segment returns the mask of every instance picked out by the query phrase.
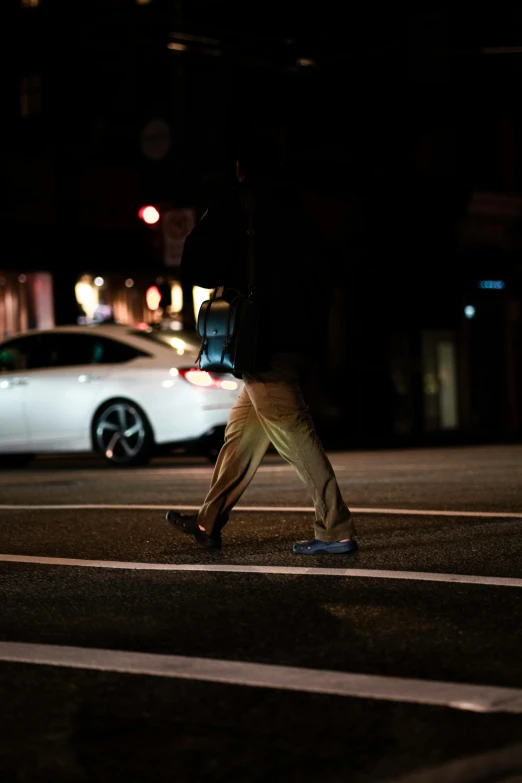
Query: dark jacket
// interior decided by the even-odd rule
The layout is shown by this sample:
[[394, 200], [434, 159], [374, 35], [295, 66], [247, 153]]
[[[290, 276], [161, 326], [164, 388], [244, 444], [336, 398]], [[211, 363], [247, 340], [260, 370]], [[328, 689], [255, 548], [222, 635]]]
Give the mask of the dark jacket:
[[297, 194], [289, 184], [279, 180], [256, 178], [239, 183], [213, 202], [186, 239], [181, 261], [181, 276], [184, 283], [209, 288], [225, 286], [248, 291], [248, 256], [247, 213], [244, 206], [246, 189], [250, 188], [253, 198], [253, 225], [255, 232], [255, 288], [260, 300], [260, 318], [258, 356], [279, 352], [296, 351], [314, 354], [323, 344], [329, 300], [328, 292], [329, 272], [325, 267], [326, 257], [321, 239], [302, 209]]

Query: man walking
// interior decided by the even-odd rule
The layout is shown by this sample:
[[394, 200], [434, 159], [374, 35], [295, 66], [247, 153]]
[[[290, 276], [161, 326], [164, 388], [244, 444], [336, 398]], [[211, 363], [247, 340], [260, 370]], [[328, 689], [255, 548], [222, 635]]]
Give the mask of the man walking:
[[197, 514], [186, 515], [170, 510], [165, 518], [178, 531], [191, 535], [204, 548], [221, 548], [223, 530], [233, 509], [253, 478], [270, 444], [292, 466], [309, 491], [315, 509], [314, 538], [293, 544], [295, 554], [351, 553], [356, 551], [355, 529], [350, 512], [343, 499], [331, 464], [318, 437], [301, 389], [300, 374], [309, 356], [320, 348], [321, 331], [314, 322], [325, 301], [324, 286], [327, 281], [319, 244], [312, 240], [312, 233], [294, 190], [280, 175], [277, 165], [277, 149], [254, 135], [246, 139], [237, 151], [236, 171], [238, 184], [208, 209], [186, 240], [181, 262], [181, 273], [184, 283], [209, 288], [224, 286], [246, 291], [248, 276], [248, 252], [247, 219], [242, 204], [247, 196], [253, 206], [253, 223], [255, 234], [256, 293], [260, 303], [259, 337], [255, 372], [243, 374], [244, 387], [231, 412], [207, 496]]

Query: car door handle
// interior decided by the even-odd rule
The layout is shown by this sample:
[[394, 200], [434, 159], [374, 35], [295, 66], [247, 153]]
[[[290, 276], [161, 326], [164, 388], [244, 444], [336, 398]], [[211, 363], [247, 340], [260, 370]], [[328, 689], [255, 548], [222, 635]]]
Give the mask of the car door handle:
[[103, 375], [95, 373], [86, 373], [78, 376], [78, 380], [80, 383], [93, 382], [91, 381], [101, 380], [103, 377]]
[[14, 386], [21, 386], [28, 385], [29, 383], [29, 378], [25, 377], [13, 377], [8, 383], [9, 385]]

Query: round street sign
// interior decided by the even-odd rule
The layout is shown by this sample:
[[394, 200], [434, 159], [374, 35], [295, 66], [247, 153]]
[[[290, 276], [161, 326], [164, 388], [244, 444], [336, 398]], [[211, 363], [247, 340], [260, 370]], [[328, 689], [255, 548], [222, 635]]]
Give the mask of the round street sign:
[[144, 155], [153, 160], [160, 160], [166, 156], [171, 144], [171, 134], [169, 125], [163, 120], [158, 118], [150, 120], [141, 132], [141, 148]]

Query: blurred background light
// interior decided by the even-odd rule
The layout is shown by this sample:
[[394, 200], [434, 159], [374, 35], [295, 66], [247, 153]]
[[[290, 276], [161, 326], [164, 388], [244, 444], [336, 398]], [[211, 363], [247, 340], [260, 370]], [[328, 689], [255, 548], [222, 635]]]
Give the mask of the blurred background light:
[[158, 309], [161, 301], [161, 294], [157, 286], [150, 286], [146, 292], [146, 303], [149, 310], [154, 311]]
[[464, 309], [464, 313], [466, 317], [466, 318], [470, 319], [473, 318], [476, 312], [475, 307], [471, 305], [467, 305]]
[[152, 225], [158, 222], [160, 218], [160, 215], [157, 209], [154, 206], [148, 205], [141, 208], [138, 212], [138, 216], [147, 224]]
[[94, 284], [98, 287], [99, 287], [103, 286], [104, 282], [104, 278], [99, 276], [97, 276], [94, 280]]
[[178, 355], [183, 355], [185, 351], [186, 343], [182, 339], [178, 338], [172, 338], [171, 337], [170, 342], [171, 346], [176, 349]]
[[197, 321], [198, 314], [202, 303], [208, 299], [209, 299], [212, 293], [213, 289], [209, 289], [196, 286], [193, 286], [193, 299], [194, 313]]
[[183, 303], [183, 299], [182, 286], [178, 282], [174, 282], [171, 287], [171, 311], [174, 313], [179, 313], [182, 311]]
[[500, 290], [504, 289], [505, 285], [504, 281], [500, 280], [483, 280], [478, 283], [479, 288], [484, 289]]
[[93, 318], [95, 310], [99, 302], [98, 292], [91, 282], [91, 280], [88, 276], [84, 276], [81, 281], [76, 284], [75, 288], [76, 300], [80, 304], [89, 320]]

